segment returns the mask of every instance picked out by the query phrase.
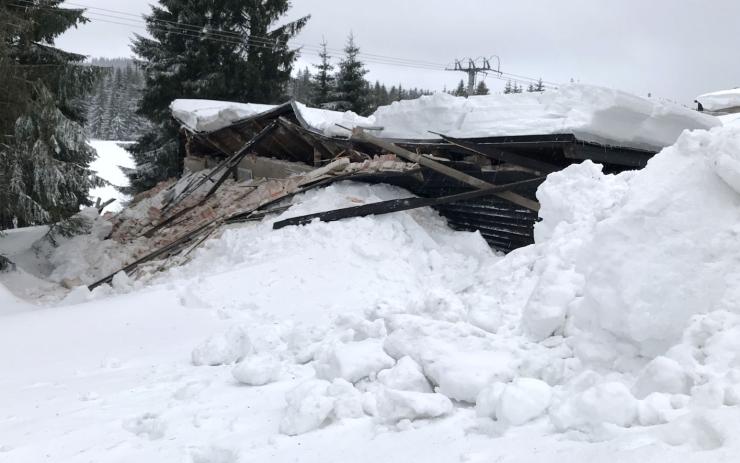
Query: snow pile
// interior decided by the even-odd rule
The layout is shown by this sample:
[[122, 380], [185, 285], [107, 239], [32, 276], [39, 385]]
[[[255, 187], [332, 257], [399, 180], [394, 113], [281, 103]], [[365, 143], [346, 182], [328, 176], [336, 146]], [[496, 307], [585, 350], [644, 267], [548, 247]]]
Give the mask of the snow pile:
[[586, 85], [574, 84], [546, 92], [479, 96], [463, 98], [441, 93], [413, 100], [397, 102], [378, 109], [374, 115], [375, 124], [385, 128], [379, 135], [386, 138], [421, 139], [437, 139], [430, 131], [461, 138], [503, 136], [558, 134], [575, 134], [580, 140], [635, 148], [656, 149], [672, 145], [684, 129], [706, 129], [719, 125], [716, 118], [673, 104], [640, 97], [616, 90]]
[[720, 111], [732, 108], [740, 108], [740, 88], [737, 88], [729, 90], [725, 90], [704, 94], [697, 97], [696, 100], [700, 102], [705, 110], [712, 111]]
[[277, 106], [271, 105], [227, 102], [211, 100], [178, 99], [171, 102], [170, 109], [173, 116], [184, 125], [195, 132], [212, 132], [242, 120], [273, 109]]
[[[110, 296], [98, 294], [87, 304], [4, 316], [0, 328], [0, 349], [19, 353], [0, 358], [0, 368], [15, 373], [0, 385], [0, 401], [9, 418], [0, 424], [0, 450], [12, 461], [69, 460], [121, 461], [183, 461], [184, 450], [193, 461], [288, 460], [299, 455], [308, 461], [481, 461], [530, 460], [536, 443], [538, 462], [575, 454], [576, 461], [599, 461], [605, 456], [626, 461], [735, 461], [740, 443], [734, 432], [740, 419], [740, 128], [725, 127], [685, 133], [640, 171], [607, 176], [590, 161], [550, 175], [538, 192], [543, 220], [536, 227], [536, 244], [498, 257], [478, 234], [452, 231], [434, 211], [427, 209], [271, 230], [274, 220], [335, 208], [409, 196], [403, 189], [342, 182], [293, 197], [293, 206], [279, 216], [231, 228], [196, 251], [190, 264], [160, 273], [146, 289]], [[38, 425], [56, 419], [53, 428]]]

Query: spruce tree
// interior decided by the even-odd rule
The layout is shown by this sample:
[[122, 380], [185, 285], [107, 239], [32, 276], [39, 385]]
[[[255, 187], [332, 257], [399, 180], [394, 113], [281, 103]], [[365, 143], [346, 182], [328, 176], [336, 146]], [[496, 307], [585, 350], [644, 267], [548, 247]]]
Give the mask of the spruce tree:
[[0, 15], [5, 25], [0, 28], [0, 145], [0, 229], [60, 221], [79, 211], [80, 205], [90, 205], [88, 190], [103, 183], [88, 167], [97, 154], [88, 144], [83, 127], [85, 109], [82, 99], [94, 86], [101, 72], [96, 68], [82, 65], [85, 56], [60, 50], [54, 47], [55, 38], [71, 28], [87, 21], [80, 9], [60, 8], [61, 0], [39, 0], [20, 3], [0, 2]]
[[209, 99], [258, 103], [277, 103], [287, 98], [287, 87], [298, 51], [289, 47], [288, 42], [307, 24], [308, 16], [276, 26], [292, 6], [289, 0], [161, 0], [145, 18], [151, 38], [139, 36], [133, 41], [133, 51], [142, 59], [146, 86], [138, 112], [152, 122], [153, 127], [141, 136], [132, 151], [138, 168], [130, 174], [132, 192], [146, 190], [160, 181], [181, 174], [183, 155], [179, 148], [177, 125], [171, 119], [169, 107], [172, 101], [179, 98]]
[[513, 93], [514, 88], [512, 85], [511, 79], [510, 81], [509, 79], [506, 83], [503, 93], [505, 94], [509, 94]]
[[332, 101], [332, 95], [334, 92], [335, 80], [332, 74], [334, 67], [331, 63], [331, 57], [328, 53], [326, 40], [324, 39], [321, 44], [321, 50], [319, 54], [321, 61], [319, 65], [313, 65], [317, 68], [317, 73], [314, 78], [313, 82], [315, 91], [314, 101], [317, 106], [321, 106]]
[[476, 88], [475, 94], [478, 95], [488, 95], [490, 92], [486, 84], [485, 85], [485, 81], [481, 80], [478, 84]]
[[350, 110], [358, 114], [365, 114], [368, 107], [368, 88], [364, 76], [368, 72], [359, 58], [360, 49], [355, 43], [353, 34], [350, 33], [347, 44], [344, 49], [345, 54], [339, 65], [339, 70], [337, 76], [336, 95], [336, 99], [341, 102], [341, 109]]
[[458, 96], [466, 96], [467, 92], [464, 81], [461, 79], [458, 85], [453, 93], [453, 95]]
[[542, 92], [546, 90], [545, 89], [542, 79], [543, 78], [539, 78], [537, 83], [534, 88], [534, 91], [538, 92]]

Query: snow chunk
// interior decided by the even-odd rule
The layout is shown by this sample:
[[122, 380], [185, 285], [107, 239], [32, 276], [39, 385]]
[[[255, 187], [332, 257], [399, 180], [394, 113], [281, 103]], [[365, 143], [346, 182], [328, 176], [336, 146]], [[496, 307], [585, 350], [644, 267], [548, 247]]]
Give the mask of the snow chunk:
[[703, 94], [697, 97], [696, 100], [700, 102], [705, 110], [710, 111], [719, 111], [727, 109], [740, 107], [740, 88], [737, 88], [729, 90], [724, 90]]
[[311, 380], [301, 384], [286, 394], [287, 408], [280, 424], [280, 432], [292, 436], [302, 434], [317, 429], [324, 423], [334, 409], [335, 399], [327, 395], [331, 383], [323, 380]]
[[383, 420], [391, 422], [397, 422], [404, 419], [412, 420], [426, 418], [436, 418], [451, 413], [453, 409], [453, 404], [446, 396], [436, 393], [424, 393], [408, 391], [401, 391], [384, 388], [377, 394], [377, 402], [378, 416]]
[[429, 393], [433, 391], [422, 371], [421, 366], [410, 357], [404, 355], [393, 368], [378, 372], [378, 382], [391, 389]]
[[511, 425], [520, 426], [544, 414], [550, 404], [552, 397], [551, 387], [543, 381], [531, 378], [517, 378], [510, 384], [497, 383], [481, 391], [476, 401], [476, 411], [479, 416], [487, 416]]
[[215, 335], [206, 340], [192, 351], [192, 363], [197, 366], [205, 365], [209, 366], [213, 366], [236, 363], [244, 357], [249, 351], [251, 347], [247, 333], [242, 327], [235, 327], [224, 333]]
[[638, 414], [638, 402], [623, 383], [616, 382], [606, 382], [587, 389], [580, 393], [574, 394], [550, 409], [550, 417], [558, 430], [563, 431], [570, 429], [578, 429], [587, 430], [609, 424], [625, 427], [631, 426], [636, 421]]
[[281, 373], [281, 362], [272, 355], [259, 354], [258, 355], [248, 356], [238, 363], [232, 371], [233, 377], [242, 384], [253, 386], [262, 386], [279, 380]]
[[642, 371], [633, 388], [633, 392], [637, 398], [644, 398], [655, 392], [674, 394], [688, 394], [693, 383], [692, 379], [678, 362], [672, 359], [661, 356], [652, 360]]
[[383, 340], [367, 339], [362, 341], [344, 344], [340, 343], [334, 343], [318, 354], [314, 366], [318, 378], [331, 380], [337, 378], [342, 378], [352, 383], [368, 377], [374, 377], [379, 371], [393, 366], [395, 362], [383, 349]]

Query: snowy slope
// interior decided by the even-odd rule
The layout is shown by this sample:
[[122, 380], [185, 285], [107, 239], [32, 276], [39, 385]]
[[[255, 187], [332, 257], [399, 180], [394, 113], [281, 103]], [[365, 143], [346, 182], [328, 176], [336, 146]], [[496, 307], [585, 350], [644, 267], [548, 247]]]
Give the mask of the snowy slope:
[[740, 107], [740, 88], [734, 88], [736, 89], [724, 90], [701, 95], [696, 98], [703, 106], [705, 110], [712, 111], [721, 111], [725, 109]]
[[538, 193], [542, 208], [534, 245], [501, 257], [492, 253], [478, 234], [451, 231], [431, 209], [273, 230], [270, 222], [294, 215], [409, 195], [398, 188], [343, 183], [295, 197], [293, 208], [262, 223], [233, 227], [205, 245], [188, 265], [159, 274], [144, 288], [124, 277], [91, 293], [79, 287], [59, 306], [0, 316], [0, 370], [13, 373], [0, 377], [0, 461], [106, 462], [110, 461], [205, 462], [319, 461], [540, 462], [546, 461], [697, 462], [736, 462], [740, 441], [734, 431], [740, 424], [740, 314], [738, 225], [740, 221], [740, 128], [727, 127], [684, 133], [675, 145], [658, 154], [644, 170], [606, 176], [590, 161], [551, 175]]

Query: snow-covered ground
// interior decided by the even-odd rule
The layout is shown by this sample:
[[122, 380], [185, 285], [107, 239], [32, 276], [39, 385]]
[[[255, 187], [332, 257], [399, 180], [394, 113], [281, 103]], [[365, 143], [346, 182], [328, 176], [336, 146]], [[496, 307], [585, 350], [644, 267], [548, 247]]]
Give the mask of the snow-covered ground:
[[121, 171], [120, 167], [133, 168], [135, 164], [129, 152], [123, 148], [132, 142], [126, 142], [99, 140], [91, 140], [90, 145], [97, 151], [98, 157], [91, 165], [91, 169], [96, 172], [102, 178], [110, 183], [111, 185], [95, 188], [90, 191], [90, 197], [95, 201], [98, 197], [104, 202], [115, 197], [115, 202], [105, 208], [106, 211], [116, 212], [122, 210], [124, 202], [128, 201], [130, 198], [119, 191], [116, 187], [124, 187], [129, 185], [129, 178]]
[[[16, 291], [9, 274], [0, 274], [0, 303], [13, 309], [0, 314], [0, 462], [163, 462], [224, 463], [278, 461], [572, 462], [733, 462], [740, 450], [740, 299], [740, 128], [731, 126], [685, 133], [640, 171], [606, 176], [590, 161], [551, 175], [539, 191], [542, 222], [536, 226], [536, 244], [503, 256], [492, 253], [478, 233], [454, 232], [430, 209], [273, 230], [272, 221], [336, 207], [407, 196], [406, 191], [386, 186], [342, 183], [297, 196], [289, 210], [264, 222], [232, 227], [197, 251], [191, 263], [167, 270], [144, 283], [119, 276], [111, 287], [75, 289], [62, 300], [38, 308], [19, 301], [2, 287]], [[16, 256], [33, 240], [14, 237]], [[60, 254], [81, 247], [78, 241], [61, 246]]]

